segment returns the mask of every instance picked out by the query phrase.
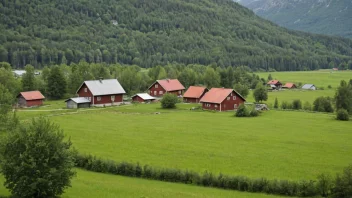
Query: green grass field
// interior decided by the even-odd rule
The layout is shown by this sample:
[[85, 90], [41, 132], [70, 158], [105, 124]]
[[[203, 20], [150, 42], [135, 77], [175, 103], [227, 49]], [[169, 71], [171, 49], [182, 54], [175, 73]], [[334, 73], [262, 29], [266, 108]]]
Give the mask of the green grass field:
[[[228, 197], [251, 198], [279, 198], [279, 196], [266, 195], [264, 194], [248, 193], [233, 191], [229, 191], [211, 188], [206, 188], [189, 185], [163, 182], [132, 178], [118, 176], [112, 175], [95, 173], [77, 169], [77, 175], [72, 182], [72, 188], [68, 188], [62, 197], [63, 198], [94, 198], [98, 197], [107, 198], [123, 197], [130, 198], [145, 198], [149, 197], [158, 198], [166, 197], [173, 198], [205, 198]], [[8, 196], [9, 192], [2, 186], [0, 186], [0, 196]], [[4, 178], [0, 178], [0, 183], [4, 182]]]
[[337, 88], [339, 85], [341, 80], [348, 80], [352, 79], [352, 71], [336, 71], [332, 72], [332, 70], [320, 70], [318, 71], [314, 71], [292, 72], [274, 72], [256, 73], [262, 78], [267, 79], [268, 75], [271, 74], [273, 78], [279, 80], [284, 83], [289, 82], [297, 83], [297, 85], [300, 81], [302, 84], [313, 84], [317, 86], [315, 87], [324, 87], [326, 90], [329, 84], [330, 85], [334, 88]]
[[[314, 179], [320, 173], [325, 172], [334, 173], [339, 172], [352, 161], [348, 158], [352, 153], [352, 145], [348, 142], [352, 137], [351, 128], [351, 122], [337, 122], [332, 114], [297, 112], [274, 111], [266, 112], [258, 118], [235, 118], [232, 113], [193, 112], [188, 110], [176, 110], [159, 114], [147, 113], [159, 111], [159, 105], [149, 105], [126, 106], [99, 112], [67, 115], [52, 117], [53, 121], [61, 125], [65, 132], [71, 139], [75, 147], [81, 152], [119, 161], [137, 162], [160, 167], [187, 169], [202, 172], [206, 170], [216, 173], [222, 173], [234, 175], [243, 175], [251, 177], [261, 177], [298, 180], [303, 179]], [[140, 108], [142, 113], [137, 113]]]

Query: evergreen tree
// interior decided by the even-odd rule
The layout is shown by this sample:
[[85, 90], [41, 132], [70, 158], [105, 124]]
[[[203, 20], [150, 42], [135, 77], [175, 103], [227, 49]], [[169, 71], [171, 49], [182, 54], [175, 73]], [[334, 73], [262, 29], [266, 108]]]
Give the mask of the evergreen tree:
[[30, 65], [27, 65], [25, 68], [26, 73], [22, 75], [22, 90], [25, 91], [32, 91], [36, 90], [35, 84], [36, 85], [34, 73], [34, 67]]
[[349, 114], [352, 114], [352, 85], [347, 83], [346, 81], [342, 80], [339, 87], [338, 88], [335, 95], [336, 107], [338, 109], [343, 109], [347, 110]]
[[278, 99], [276, 98], [275, 97], [274, 108], [276, 109], [280, 108], [279, 107]]
[[272, 76], [273, 75], [269, 74], [267, 79], [268, 81], [273, 80]]
[[220, 77], [219, 73], [216, 72], [213, 68], [208, 66], [206, 69], [203, 79], [204, 79], [204, 83], [208, 88], [217, 87], [220, 85]]
[[265, 101], [268, 99], [268, 95], [266, 87], [265, 86], [264, 87], [262, 83], [258, 83], [253, 93], [254, 98], [256, 102], [260, 102]]
[[63, 98], [66, 93], [66, 85], [67, 83], [64, 76], [62, 72], [58, 66], [54, 66], [51, 70], [49, 75], [48, 78], [48, 84], [47, 93], [49, 98], [55, 99], [59, 99]]

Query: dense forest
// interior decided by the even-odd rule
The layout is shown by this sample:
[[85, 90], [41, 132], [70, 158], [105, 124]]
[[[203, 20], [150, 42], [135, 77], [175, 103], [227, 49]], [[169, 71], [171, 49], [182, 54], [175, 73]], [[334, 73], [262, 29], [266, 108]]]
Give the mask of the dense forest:
[[308, 70], [332, 67], [343, 64], [347, 65], [352, 59], [352, 40], [292, 31], [282, 28], [257, 16], [253, 12], [230, 0], [86, 0], [0, 0], [0, 61], [8, 62], [15, 68], [22, 68], [29, 63], [36, 68], [58, 64], [66, 64], [77, 63], [83, 60], [89, 63], [123, 64], [130, 65], [134, 64], [146, 68], [154, 66], [181, 63], [185, 65], [191, 64], [210, 65], [224, 67], [245, 65], [254, 70]]

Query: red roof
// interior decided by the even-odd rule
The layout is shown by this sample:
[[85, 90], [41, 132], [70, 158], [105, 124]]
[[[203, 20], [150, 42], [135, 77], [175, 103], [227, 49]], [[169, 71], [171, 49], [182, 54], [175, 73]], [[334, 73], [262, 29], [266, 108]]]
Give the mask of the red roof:
[[286, 83], [284, 87], [290, 88], [295, 87], [297, 86], [293, 83]]
[[165, 79], [163, 80], [157, 80], [157, 81], [165, 90], [166, 91], [174, 91], [183, 90], [186, 88], [176, 79]]
[[27, 92], [20, 92], [19, 96], [20, 95], [22, 95], [25, 100], [36, 100], [45, 99], [45, 98], [41, 93], [40, 91], [29, 91]]
[[198, 86], [190, 86], [186, 92], [185, 93], [183, 97], [188, 98], [200, 98], [204, 92], [206, 89], [207, 91], [207, 88]]
[[279, 83], [282, 84], [277, 80], [272, 80], [267, 83], [267, 84], [271, 85], [275, 85]]
[[214, 103], [219, 104], [223, 102], [233, 91], [240, 97], [245, 101], [245, 99], [238, 93], [234, 90], [233, 89], [221, 88], [213, 88], [205, 94], [200, 101], [201, 102]]

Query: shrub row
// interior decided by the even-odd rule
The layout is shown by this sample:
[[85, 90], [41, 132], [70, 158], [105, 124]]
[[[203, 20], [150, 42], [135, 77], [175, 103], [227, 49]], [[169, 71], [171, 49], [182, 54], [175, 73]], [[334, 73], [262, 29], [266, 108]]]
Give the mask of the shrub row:
[[243, 176], [230, 176], [221, 174], [217, 175], [207, 172], [200, 174], [190, 171], [184, 171], [176, 169], [166, 169], [154, 168], [147, 165], [141, 166], [139, 163], [135, 164], [124, 162], [119, 163], [109, 160], [103, 160], [90, 155], [82, 155], [78, 154], [76, 157], [76, 166], [91, 171], [133, 177], [149, 179], [163, 181], [190, 184], [201, 186], [218, 188], [250, 192], [256, 192], [288, 196], [296, 196], [305, 197], [321, 195], [327, 191], [322, 192], [315, 181], [308, 181], [304, 180], [300, 181], [274, 180], [269, 180], [265, 178], [254, 179]]

